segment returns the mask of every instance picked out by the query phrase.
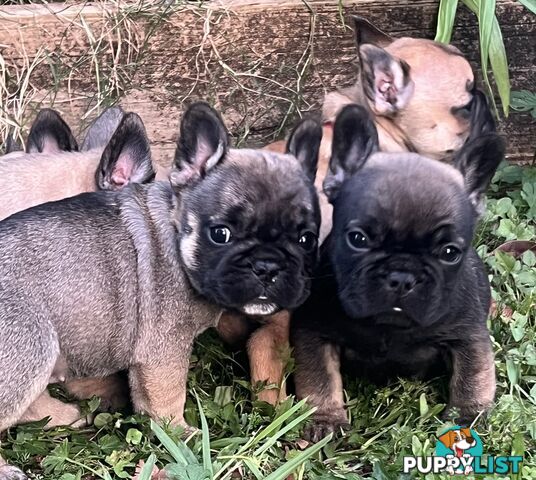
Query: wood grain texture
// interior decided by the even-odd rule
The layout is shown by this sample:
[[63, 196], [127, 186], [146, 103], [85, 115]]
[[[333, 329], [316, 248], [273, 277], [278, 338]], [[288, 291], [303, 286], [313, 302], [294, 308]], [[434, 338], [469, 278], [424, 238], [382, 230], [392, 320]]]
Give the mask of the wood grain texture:
[[[45, 59], [34, 70], [31, 79], [36, 91], [32, 107], [51, 104], [63, 113], [70, 124], [82, 129], [96, 114], [95, 104], [100, 98], [108, 102], [119, 99], [124, 108], [138, 112], [144, 120], [153, 145], [155, 157], [165, 164], [171, 160], [179, 119], [185, 103], [204, 98], [220, 109], [237, 143], [258, 146], [284, 135], [298, 114], [318, 111], [325, 92], [353, 83], [356, 73], [356, 54], [351, 29], [341, 20], [351, 14], [366, 16], [383, 29], [396, 36], [434, 37], [438, 1], [353, 0], [343, 2], [341, 9], [337, 1], [263, 0], [218, 0], [199, 6], [193, 4], [170, 8], [163, 3], [120, 4], [120, 9], [101, 3], [86, 5], [51, 4], [44, 6], [0, 6], [0, 51], [8, 64], [20, 66], [40, 53]], [[515, 0], [497, 0], [498, 14], [508, 54], [513, 89], [535, 90], [536, 17]], [[513, 112], [500, 126], [509, 143], [509, 158], [523, 162], [533, 161], [536, 143], [536, 128], [530, 115]], [[464, 51], [475, 68], [479, 66], [478, 31], [475, 17], [463, 8], [456, 20], [453, 43]], [[31, 120], [33, 113], [29, 107], [23, 121]]]

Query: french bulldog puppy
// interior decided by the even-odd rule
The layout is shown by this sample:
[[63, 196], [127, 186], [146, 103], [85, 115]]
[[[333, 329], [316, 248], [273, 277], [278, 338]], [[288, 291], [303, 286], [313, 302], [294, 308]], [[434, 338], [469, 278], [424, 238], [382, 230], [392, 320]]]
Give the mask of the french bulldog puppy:
[[98, 189], [107, 190], [119, 189], [132, 182], [142, 183], [154, 179], [155, 174], [152, 166], [148, 140], [141, 119], [134, 114], [125, 114], [120, 108], [114, 107], [106, 110], [89, 128], [83, 144], [83, 151], [79, 153], [77, 143], [70, 129], [58, 113], [51, 109], [44, 109], [39, 112], [30, 130], [26, 152], [16, 151], [0, 157], [0, 220], [17, 212], [50, 201], [58, 200]]
[[[51, 416], [53, 425], [75, 422], [79, 416], [78, 408], [51, 398], [45, 389], [51, 380], [108, 375], [127, 369], [134, 408], [155, 418], [170, 418], [174, 423], [185, 425], [183, 415], [189, 359], [194, 338], [207, 328], [216, 325], [225, 307], [254, 315], [274, 314], [279, 309], [295, 309], [309, 294], [312, 270], [316, 259], [320, 209], [313, 184], [322, 127], [309, 119], [299, 124], [290, 137], [286, 155], [259, 150], [230, 150], [227, 132], [219, 115], [205, 103], [195, 103], [184, 114], [171, 180], [144, 185], [134, 184], [122, 190], [90, 193], [24, 210], [0, 223], [0, 421], [0, 431], [20, 422]], [[9, 468], [0, 466], [0, 477]]]
[[355, 85], [327, 94], [323, 106], [323, 117], [325, 122], [332, 122], [345, 104], [358, 103], [370, 111], [378, 131], [380, 151], [414, 151], [431, 158], [443, 160], [452, 158], [454, 153], [461, 148], [471, 129], [469, 116], [475, 85], [475, 79], [470, 64], [456, 47], [439, 43], [428, 39], [404, 37], [396, 39], [380, 30], [363, 17], [352, 17], [360, 65], [360, 73]]
[[443, 373], [450, 374], [449, 410], [456, 409], [459, 424], [466, 425], [480, 412], [492, 406], [495, 389], [494, 358], [486, 322], [490, 304], [490, 290], [484, 266], [471, 243], [486, 189], [505, 152], [504, 142], [486, 123], [481, 126], [483, 133], [466, 143], [457, 155], [453, 166], [412, 153], [379, 153], [377, 129], [365, 108], [353, 105], [345, 107], [336, 119], [330, 168], [324, 182], [324, 190], [334, 208], [332, 232], [321, 247], [321, 258], [309, 300], [293, 314], [290, 333], [296, 361], [295, 382], [297, 395], [317, 407], [313, 425], [305, 435], [315, 441], [348, 422], [344, 406], [341, 369], [378, 383], [399, 377], [427, 378]]

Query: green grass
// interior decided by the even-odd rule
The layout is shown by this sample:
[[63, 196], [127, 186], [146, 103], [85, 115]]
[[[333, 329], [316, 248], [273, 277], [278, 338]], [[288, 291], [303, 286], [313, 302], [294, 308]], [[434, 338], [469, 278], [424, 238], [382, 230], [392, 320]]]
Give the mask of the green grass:
[[[186, 420], [202, 431], [182, 442], [179, 430], [158, 427], [142, 416], [123, 413], [99, 414], [91, 427], [77, 431], [66, 428], [42, 431], [43, 422], [13, 428], [3, 436], [2, 453], [12, 462], [32, 471], [31, 478], [68, 480], [100, 478], [107, 479], [132, 478], [141, 459], [149, 463], [139, 473], [138, 480], [149, 480], [153, 463], [166, 470], [171, 479], [321, 479], [352, 479], [371, 478], [379, 480], [401, 478], [402, 455], [425, 455], [434, 453], [435, 435], [446, 425], [438, 419], [444, 406], [446, 387], [444, 379], [421, 383], [403, 380], [381, 389], [349, 378], [345, 383], [352, 427], [345, 436], [313, 446], [300, 440], [300, 433], [311, 412], [305, 405], [290, 399], [275, 409], [264, 403], [251, 401], [252, 392], [242, 354], [230, 354], [211, 332], [199, 339], [192, 361], [186, 410]], [[491, 189], [487, 212], [478, 231], [476, 243], [489, 271], [498, 312], [488, 321], [496, 353], [498, 384], [496, 406], [488, 417], [479, 419], [475, 428], [483, 440], [485, 453], [496, 455], [525, 455], [524, 467], [518, 478], [536, 479], [536, 256], [529, 252], [517, 258], [494, 250], [508, 239], [536, 239], [536, 168], [505, 166], [498, 173]], [[93, 400], [85, 403], [85, 409], [94, 410], [99, 401]], [[429, 480], [441, 477], [428, 474]]]

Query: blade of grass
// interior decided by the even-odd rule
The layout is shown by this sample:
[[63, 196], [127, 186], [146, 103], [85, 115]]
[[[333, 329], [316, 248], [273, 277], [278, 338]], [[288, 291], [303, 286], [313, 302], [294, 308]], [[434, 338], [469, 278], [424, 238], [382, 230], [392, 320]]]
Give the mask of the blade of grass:
[[[260, 441], [276, 432], [283, 423], [305, 405], [307, 399], [303, 399], [291, 408], [278, 417], [267, 426], [252, 437], [235, 453], [235, 458], [241, 456], [249, 449], [260, 442]], [[225, 478], [230, 467], [234, 463], [238, 463], [233, 459], [229, 459], [214, 475], [213, 479]], [[311, 415], [316, 409], [315, 407], [309, 411]]]
[[155, 454], [152, 453], [144, 464], [143, 468], [142, 468], [138, 477], [138, 480], [151, 480], [152, 473], [156, 462], [156, 458]]
[[186, 446], [186, 449], [182, 448], [172, 440], [166, 432], [155, 422], [151, 418], [151, 429], [155, 434], [162, 444], [168, 451], [172, 456], [176, 462], [180, 464], [185, 466], [198, 463], [195, 457]]
[[[292, 416], [305, 405], [306, 401], [305, 399], [299, 402], [287, 411], [282, 414], [278, 417], [266, 427], [257, 434], [247, 446], [243, 447], [244, 451], [254, 445], [261, 442], [260, 441], [276, 432], [285, 421]], [[311, 414], [315, 411], [312, 409], [308, 412]]]
[[278, 439], [298, 425], [310, 416], [313, 412], [311, 409], [295, 419], [280, 430], [275, 435], [271, 436], [267, 442], [266, 442], [260, 447], [255, 450], [254, 454], [255, 458], [259, 456], [271, 447]]
[[481, 55], [481, 61], [483, 72], [487, 73], [489, 56], [489, 47], [491, 39], [492, 25], [496, 4], [496, 0], [477, 0], [478, 6], [478, 12], [477, 14], [479, 26], [480, 45]]
[[483, 77], [489, 93], [490, 97], [493, 97], [493, 93], [489, 79], [488, 71], [489, 57], [489, 49], [491, 38], [491, 27], [496, 4], [496, 0], [477, 0], [477, 5], [478, 9], [477, 14], [479, 29], [480, 46], [481, 64]]
[[[507, 58], [501, 31], [498, 21], [495, 15], [493, 15], [490, 40], [488, 47], [488, 54], [492, 68], [493, 73], [503, 108], [504, 116], [508, 116], [510, 101], [510, 83]], [[480, 25], [481, 20], [479, 15], [480, 3], [487, 3], [486, 0], [462, 0], [463, 4], [467, 6], [477, 17]], [[497, 108], [487, 73], [487, 67], [485, 70], [483, 65], [483, 74], [485, 83], [488, 90], [491, 102], [497, 115], [498, 115]]]
[[458, 0], [441, 0], [440, 2], [436, 32], [435, 41], [447, 44], [450, 42], [453, 29], [454, 21], [458, 5]]
[[523, 5], [530, 11], [534, 14], [536, 14], [536, 0], [519, 0], [519, 2]]
[[325, 445], [331, 441], [333, 434], [330, 434], [319, 442], [305, 450], [270, 474], [263, 480], [284, 480], [302, 464], [316, 453], [322, 449]]
[[202, 447], [203, 465], [204, 469], [210, 473], [210, 478], [214, 477], [213, 476], [213, 470], [210, 449], [210, 436], [209, 432], [208, 425], [200, 400], [196, 391], [194, 391], [198, 407], [198, 409], [201, 421], [202, 433]]
[[255, 476], [257, 480], [264, 480], [264, 475], [257, 467], [253, 461], [249, 458], [244, 458], [244, 462], [247, 467]]

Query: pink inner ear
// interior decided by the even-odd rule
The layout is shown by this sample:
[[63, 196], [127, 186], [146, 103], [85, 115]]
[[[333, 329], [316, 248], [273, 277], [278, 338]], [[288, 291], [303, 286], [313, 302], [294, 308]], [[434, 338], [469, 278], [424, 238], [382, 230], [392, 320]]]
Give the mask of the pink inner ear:
[[398, 91], [393, 79], [392, 75], [389, 75], [384, 72], [377, 72], [375, 77], [377, 91], [381, 94], [384, 100], [392, 105], [396, 104], [396, 96]]
[[61, 150], [56, 140], [48, 135], [44, 137], [43, 142], [42, 149], [42, 153], [52, 154], [55, 153], [59, 153]]
[[111, 182], [115, 185], [119, 187], [123, 187], [129, 184], [132, 174], [132, 170], [133, 162], [129, 155], [122, 153], [119, 157], [113, 169], [111, 177]]

